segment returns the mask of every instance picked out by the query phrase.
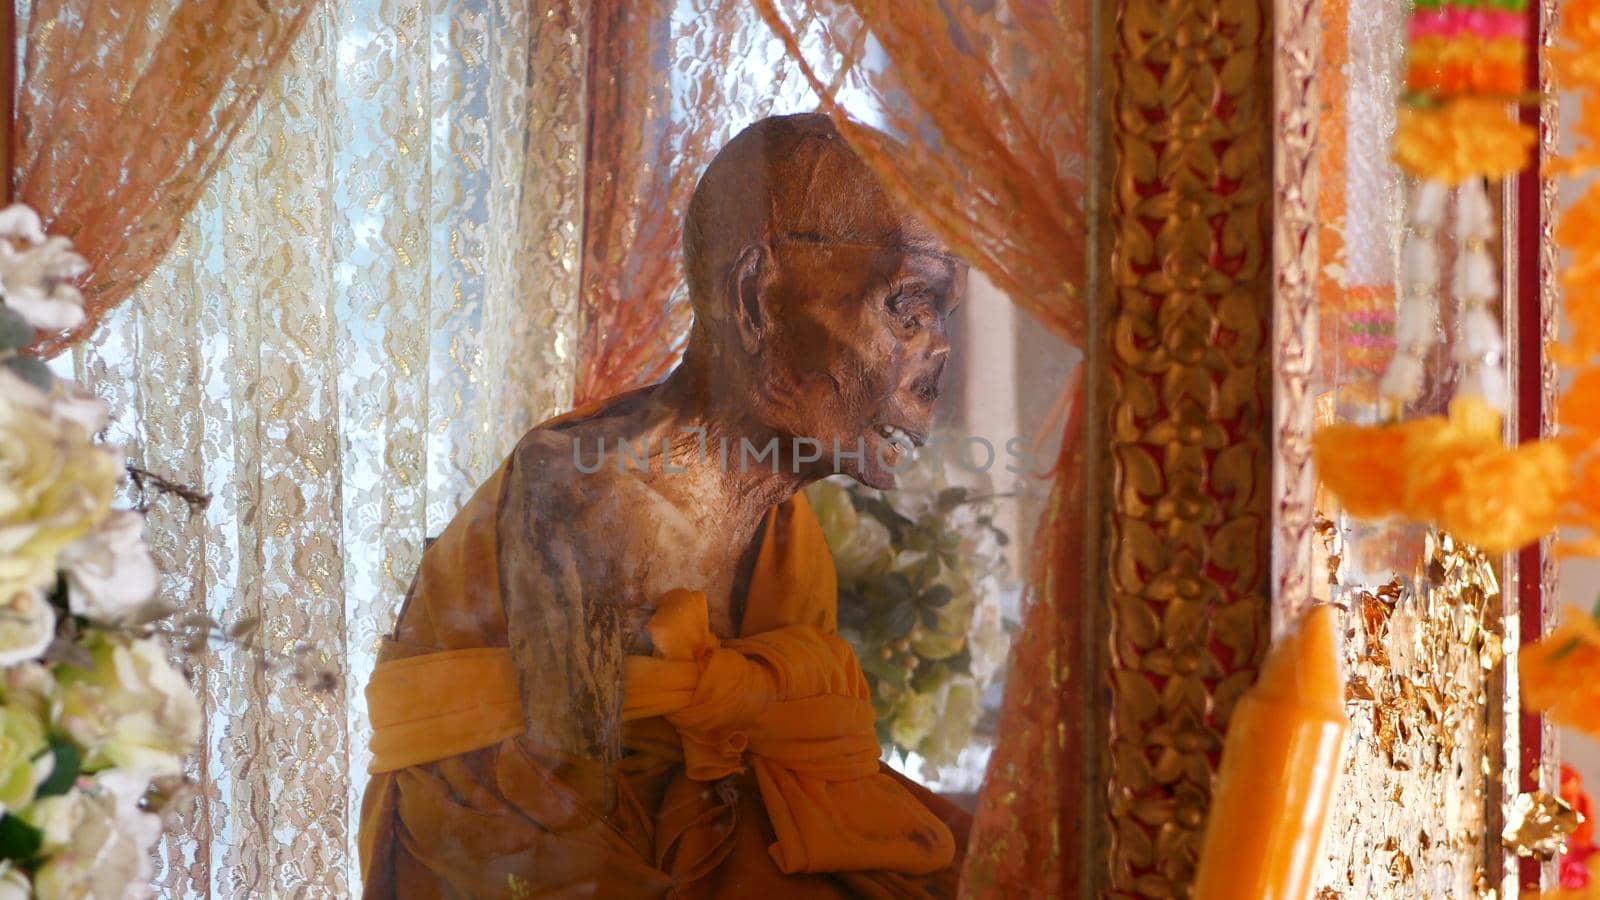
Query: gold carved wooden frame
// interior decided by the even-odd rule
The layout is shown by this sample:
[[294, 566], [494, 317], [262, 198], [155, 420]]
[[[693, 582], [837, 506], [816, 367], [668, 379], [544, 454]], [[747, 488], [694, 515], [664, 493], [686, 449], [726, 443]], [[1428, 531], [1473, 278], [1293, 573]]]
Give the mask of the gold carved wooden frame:
[[1090, 510], [1102, 523], [1100, 550], [1086, 558], [1107, 560], [1089, 597], [1104, 598], [1084, 662], [1107, 676], [1086, 700], [1100, 703], [1104, 733], [1084, 746], [1105, 748], [1086, 779], [1105, 830], [1085, 839], [1085, 896], [1185, 897], [1199, 849], [1215, 766], [1231, 708], [1253, 678], [1268, 641], [1270, 621], [1273, 441], [1272, 436], [1273, 9], [1267, 0], [1109, 0], [1098, 5], [1100, 123], [1097, 194], [1090, 202], [1100, 227], [1092, 276], [1101, 302], [1089, 357], [1097, 408]]
[[[1106, 560], [1087, 573], [1082, 633], [1090, 636], [1075, 654], [1083, 671], [1104, 675], [1082, 679], [1083, 746], [1097, 750], [1083, 764], [1081, 897], [1187, 896], [1228, 714], [1254, 676], [1271, 634], [1313, 599], [1316, 484], [1309, 457], [1314, 405], [1310, 394], [1317, 337], [1317, 158], [1323, 0], [1096, 0], [1092, 145], [1090, 289], [1099, 302], [1086, 353], [1093, 402], [1087, 470], [1090, 560]], [[1509, 727], [1490, 734], [1508, 770], [1491, 805], [1533, 785], [1553, 789], [1549, 733]], [[1550, 598], [1555, 578], [1546, 552], [1535, 570], [1506, 561], [1507, 666], [1514, 662], [1518, 583], [1532, 578]], [[1538, 209], [1541, 283], [1551, 285], [1551, 189], [1543, 188]], [[1518, 863], [1505, 852], [1487, 866], [1502, 897], [1518, 890]], [[1541, 434], [1553, 431], [1554, 380], [1547, 364], [1538, 372]], [[1547, 338], [1555, 324], [1554, 295], [1546, 288], [1533, 326]], [[1519, 773], [1520, 737], [1536, 745], [1532, 770]], [[1546, 153], [1554, 148], [1553, 110], [1547, 100], [1542, 138]], [[1498, 702], [1505, 722], [1516, 722], [1514, 684]], [[1547, 28], [1555, 0], [1541, 0]], [[1508, 337], [1515, 339], [1517, 316], [1508, 313]]]

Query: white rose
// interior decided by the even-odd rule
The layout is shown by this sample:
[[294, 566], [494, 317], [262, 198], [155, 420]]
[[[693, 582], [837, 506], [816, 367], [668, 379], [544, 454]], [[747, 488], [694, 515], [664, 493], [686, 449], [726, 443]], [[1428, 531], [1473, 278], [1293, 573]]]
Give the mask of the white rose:
[[956, 676], [944, 686], [940, 697], [933, 702], [940, 709], [936, 721], [916, 750], [924, 757], [924, 775], [930, 778], [937, 777], [937, 768], [956, 763], [960, 754], [971, 742], [974, 725], [981, 714], [981, 694], [975, 681], [969, 677]]
[[51, 721], [55, 716], [55, 702], [60, 695], [60, 687], [48, 666], [35, 660], [24, 663], [6, 666], [0, 673], [0, 695], [6, 705], [14, 706], [31, 711], [45, 721]]
[[147, 779], [114, 769], [100, 774], [85, 788], [40, 801], [27, 816], [45, 835], [45, 862], [35, 874], [35, 887], [41, 900], [72, 898], [79, 900], [132, 900], [154, 896], [150, 883], [154, 871], [150, 853], [162, 830], [160, 817], [139, 808], [139, 802], [148, 788]]
[[25, 204], [15, 203], [0, 210], [0, 237], [36, 244], [45, 240], [42, 221], [36, 211]]
[[70, 282], [87, 270], [87, 262], [72, 250], [71, 240], [55, 235], [40, 242], [0, 239], [0, 288], [5, 305], [33, 327], [48, 331], [58, 331], [76, 327], [85, 320], [82, 295]]
[[145, 778], [181, 774], [183, 756], [192, 750], [199, 736], [201, 720], [200, 706], [184, 676], [168, 663], [163, 643], [153, 638], [131, 638], [125, 635], [93, 632], [82, 642], [94, 661], [88, 670], [66, 664], [58, 668], [58, 679], [63, 686], [60, 726], [87, 751], [84, 763], [87, 772], [116, 766]]
[[31, 900], [34, 895], [31, 883], [26, 873], [9, 861], [0, 862], [0, 900]]
[[806, 493], [821, 527], [833, 558], [839, 581], [847, 585], [873, 573], [881, 573], [890, 555], [890, 537], [887, 527], [873, 516], [859, 514], [855, 509], [848, 489], [832, 481], [820, 481], [808, 488]]
[[154, 595], [158, 584], [158, 573], [145, 538], [145, 521], [141, 514], [131, 511], [117, 511], [105, 518], [93, 531], [62, 550], [59, 564], [67, 574], [69, 605], [73, 613], [97, 622], [117, 623], [143, 608]]
[[93, 443], [92, 434], [77, 421], [55, 415], [51, 398], [4, 369], [0, 369], [0, 604], [11, 602], [28, 589], [49, 587], [55, 582], [59, 550], [89, 531], [107, 513], [119, 474], [114, 453]]
[[43, 591], [35, 587], [6, 586], [6, 582], [0, 580], [0, 668], [38, 659], [53, 640], [56, 626], [56, 616]]
[[108, 406], [96, 396], [73, 385], [69, 382], [57, 379], [49, 396], [50, 411], [57, 419], [77, 424], [87, 435], [94, 436], [104, 429], [110, 420], [110, 411]]

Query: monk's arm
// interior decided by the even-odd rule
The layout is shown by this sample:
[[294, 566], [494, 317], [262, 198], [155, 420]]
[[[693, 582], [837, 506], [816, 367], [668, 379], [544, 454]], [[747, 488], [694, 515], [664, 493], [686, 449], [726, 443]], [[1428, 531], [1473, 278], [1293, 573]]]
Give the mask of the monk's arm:
[[620, 717], [623, 691], [622, 646], [615, 606], [584, 591], [600, 548], [583, 546], [572, 525], [581, 519], [582, 496], [572, 485], [551, 484], [535, 476], [536, 455], [520, 452], [506, 478], [499, 519], [500, 579], [508, 626], [510, 650], [515, 665], [529, 739], [542, 746], [610, 763], [620, 754]]

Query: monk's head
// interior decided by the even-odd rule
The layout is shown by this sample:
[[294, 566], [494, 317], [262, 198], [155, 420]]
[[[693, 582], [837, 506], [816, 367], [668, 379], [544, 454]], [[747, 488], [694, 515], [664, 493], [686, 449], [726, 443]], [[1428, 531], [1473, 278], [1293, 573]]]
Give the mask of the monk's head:
[[[699, 366], [721, 394], [718, 405], [750, 419], [781, 439], [813, 438], [823, 449], [815, 475], [845, 472], [871, 486], [887, 489], [906, 460], [906, 441], [921, 444], [929, 431], [949, 347], [945, 321], [964, 289], [965, 269], [925, 226], [894, 204], [862, 160], [849, 148], [825, 114], [772, 117], [751, 125], [724, 147], [704, 172], [689, 206], [684, 229], [684, 252], [695, 319], [685, 365]], [[861, 458], [833, 453], [835, 442], [846, 454], [864, 447]]]

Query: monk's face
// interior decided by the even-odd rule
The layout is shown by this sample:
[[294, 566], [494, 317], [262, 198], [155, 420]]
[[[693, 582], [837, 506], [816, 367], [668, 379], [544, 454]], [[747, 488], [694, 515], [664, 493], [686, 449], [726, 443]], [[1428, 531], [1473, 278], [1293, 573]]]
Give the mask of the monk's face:
[[910, 464], [913, 447], [923, 444], [931, 429], [948, 354], [947, 319], [964, 293], [966, 269], [918, 222], [906, 218], [892, 238], [875, 241], [832, 241], [805, 235], [787, 235], [770, 243], [774, 276], [768, 287], [774, 322], [765, 347], [767, 376], [775, 389], [767, 393], [763, 417], [781, 433], [817, 440], [823, 449], [812, 475], [846, 473], [872, 488], [893, 488], [896, 472]]

